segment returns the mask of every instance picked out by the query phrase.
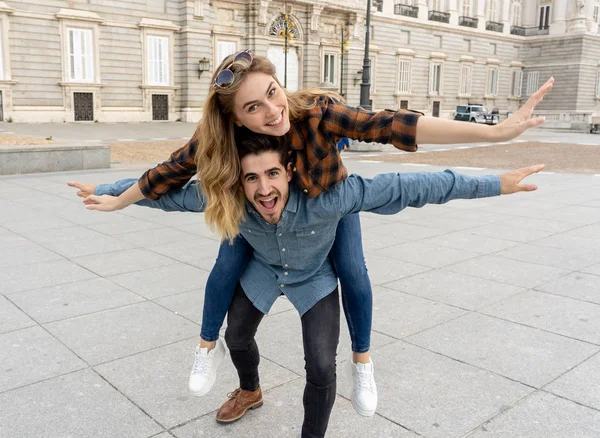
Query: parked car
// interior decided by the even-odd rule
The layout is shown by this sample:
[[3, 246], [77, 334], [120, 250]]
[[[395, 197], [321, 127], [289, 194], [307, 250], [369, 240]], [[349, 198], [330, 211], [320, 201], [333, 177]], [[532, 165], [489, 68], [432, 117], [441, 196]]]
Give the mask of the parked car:
[[455, 120], [494, 125], [499, 123], [499, 113], [497, 109], [495, 109], [490, 113], [486, 107], [481, 104], [470, 104], [466, 105], [458, 105], [456, 111]]
[[600, 133], [600, 116], [592, 116], [590, 128], [590, 133]]

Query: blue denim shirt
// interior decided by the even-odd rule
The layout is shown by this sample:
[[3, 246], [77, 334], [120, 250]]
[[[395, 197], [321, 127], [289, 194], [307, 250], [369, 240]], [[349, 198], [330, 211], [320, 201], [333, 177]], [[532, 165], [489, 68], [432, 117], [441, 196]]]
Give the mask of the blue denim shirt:
[[338, 222], [345, 215], [361, 211], [366, 211], [381, 214], [394, 214], [408, 207], [420, 207], [429, 203], [444, 203], [453, 199], [489, 197], [500, 195], [500, 181], [498, 176], [471, 177], [448, 170], [438, 173], [415, 173], [381, 174], [372, 179], [366, 179], [353, 174], [329, 191], [315, 198], [309, 198], [303, 195], [295, 185], [291, 184], [289, 199], [278, 224], [268, 224], [247, 201], [247, 218], [241, 225], [241, 233], [254, 249], [254, 254], [240, 281], [244, 290], [257, 309], [267, 314], [279, 295], [284, 294], [295, 307], [301, 316], [315, 304], [334, 290], [337, 285], [337, 279], [328, 255], [334, 242]]
[[[500, 181], [498, 176], [471, 177], [448, 170], [438, 173], [414, 173], [382, 174], [369, 180], [353, 174], [328, 191], [315, 198], [306, 197], [294, 184], [290, 184], [289, 198], [278, 224], [268, 224], [248, 201], [246, 220], [240, 224], [240, 232], [254, 249], [254, 254], [240, 280], [243, 289], [256, 308], [266, 314], [280, 294], [285, 294], [301, 316], [315, 304], [334, 290], [337, 285], [337, 279], [328, 256], [333, 244], [338, 223], [344, 215], [364, 211], [387, 215], [398, 213], [406, 207], [421, 207], [429, 203], [441, 204], [454, 199], [480, 198], [500, 195]], [[163, 197], [157, 201], [143, 200], [138, 204], [170, 211], [187, 211], [204, 212], [206, 200], [196, 189], [195, 182], [191, 182], [181, 191]], [[105, 194], [117, 196], [138, 181], [132, 178], [109, 185], [99, 185], [94, 192], [98, 195]]]

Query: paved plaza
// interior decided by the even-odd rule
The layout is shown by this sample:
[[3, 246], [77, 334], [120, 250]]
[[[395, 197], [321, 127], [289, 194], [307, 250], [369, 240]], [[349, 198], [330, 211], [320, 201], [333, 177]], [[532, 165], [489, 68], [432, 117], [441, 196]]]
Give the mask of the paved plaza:
[[[363, 239], [369, 271], [374, 287], [373, 355], [380, 402], [375, 417], [365, 419], [354, 412], [349, 401], [349, 334], [343, 320], [338, 355], [338, 394], [328, 432], [328, 437], [541, 437], [599, 437], [600, 429], [600, 176], [545, 172], [529, 179], [541, 188], [532, 193], [408, 209], [395, 216], [362, 215]], [[140, 175], [145, 168], [134, 168], [0, 177], [0, 438], [81, 437], [210, 437], [300, 437], [304, 375], [299, 314], [281, 297], [259, 329], [258, 341], [262, 356], [260, 369], [265, 404], [232, 425], [217, 425], [214, 414], [238, 382], [232, 364], [226, 358], [214, 389], [202, 399], [188, 395], [187, 382], [200, 327], [204, 285], [217, 253], [219, 239], [205, 226], [203, 214], [163, 212], [134, 206], [117, 213], [88, 212], [65, 182], [75, 180], [99, 183]], [[346, 165], [352, 171], [369, 177], [381, 172], [434, 171], [439, 167], [376, 162], [347, 155]], [[468, 174], [496, 173], [500, 170], [459, 169]], [[597, 142], [600, 136], [573, 134]], [[543, 133], [552, 139], [566, 134]]]

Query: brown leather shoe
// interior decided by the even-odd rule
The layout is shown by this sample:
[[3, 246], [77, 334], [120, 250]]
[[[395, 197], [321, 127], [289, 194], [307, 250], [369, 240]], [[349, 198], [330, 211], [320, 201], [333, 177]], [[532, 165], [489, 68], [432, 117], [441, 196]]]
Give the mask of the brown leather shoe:
[[262, 392], [259, 386], [255, 391], [249, 391], [238, 388], [233, 392], [228, 394], [228, 400], [220, 408], [216, 416], [216, 421], [222, 423], [228, 423], [236, 421], [246, 413], [248, 409], [256, 409], [263, 405]]

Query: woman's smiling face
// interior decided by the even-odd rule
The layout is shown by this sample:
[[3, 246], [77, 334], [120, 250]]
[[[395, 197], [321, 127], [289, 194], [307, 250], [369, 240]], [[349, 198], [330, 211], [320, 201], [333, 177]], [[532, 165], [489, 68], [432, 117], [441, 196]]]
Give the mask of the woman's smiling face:
[[248, 74], [243, 80], [234, 98], [234, 114], [237, 125], [244, 126], [254, 132], [274, 136], [281, 136], [287, 133], [290, 128], [288, 105], [287, 98], [283, 90], [272, 76], [261, 72], [254, 72]]

